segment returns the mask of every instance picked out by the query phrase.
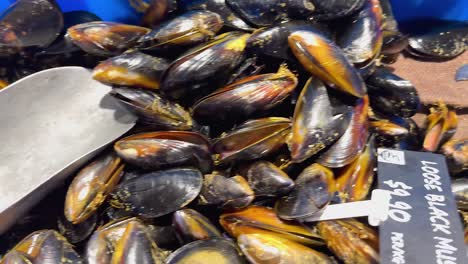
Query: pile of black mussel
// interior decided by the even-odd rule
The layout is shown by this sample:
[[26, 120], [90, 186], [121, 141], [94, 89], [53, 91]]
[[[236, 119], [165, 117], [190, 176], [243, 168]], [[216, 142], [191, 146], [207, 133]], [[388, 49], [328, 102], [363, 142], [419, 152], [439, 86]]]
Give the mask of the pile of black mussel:
[[451, 140], [459, 123], [455, 111], [443, 103], [431, 106], [425, 126], [419, 128], [411, 118], [421, 108], [417, 90], [410, 82], [395, 75], [387, 65], [395, 61], [402, 51], [430, 60], [448, 60], [467, 50], [468, 26], [447, 31], [411, 37], [400, 32], [387, 0], [201, 0], [197, 1], [177, 0], [130, 1], [133, 6], [144, 13], [141, 26], [102, 21], [96, 16], [85, 11], [63, 13], [53, 0], [19, 0], [0, 16], [0, 76], [6, 84], [40, 70], [57, 66], [76, 65], [92, 68], [95, 80], [114, 86], [109, 94], [140, 118], [137, 126], [73, 175], [70, 180], [43, 200], [0, 239], [1, 264], [86, 263], [93, 264], [142, 263], [379, 263], [378, 231], [359, 218], [308, 223], [307, 219], [330, 204], [366, 200], [375, 185], [377, 147], [438, 152], [446, 155], [454, 182], [453, 188], [462, 216], [468, 221], [467, 190], [468, 138]]

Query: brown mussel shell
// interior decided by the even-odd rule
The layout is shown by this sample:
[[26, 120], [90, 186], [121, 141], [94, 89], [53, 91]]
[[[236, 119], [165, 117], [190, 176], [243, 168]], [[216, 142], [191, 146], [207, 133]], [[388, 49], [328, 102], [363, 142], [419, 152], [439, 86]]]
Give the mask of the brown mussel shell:
[[112, 206], [130, 212], [134, 215], [146, 218], [154, 218], [168, 214], [177, 210], [187, 205], [197, 197], [201, 190], [203, 182], [202, 174], [199, 170], [191, 168], [175, 168], [171, 169], [151, 172], [143, 174], [137, 178], [130, 179], [119, 184], [111, 194], [112, 198], [110, 202]]
[[149, 228], [137, 218], [128, 218], [111, 222], [99, 228], [90, 239], [86, 248], [86, 260], [88, 264], [140, 263], [144, 263], [155, 264], [164, 263], [162, 253], [150, 236]]
[[458, 209], [468, 211], [468, 178], [459, 178], [454, 180], [453, 180], [451, 185], [452, 189], [452, 193], [454, 194], [455, 200], [456, 200]]
[[175, 251], [166, 259], [166, 264], [183, 264], [206, 263], [215, 263], [244, 264], [245, 262], [241, 256], [235, 244], [229, 240], [222, 238], [215, 238], [217, 239], [204, 240], [200, 240], [189, 243]]
[[266, 234], [242, 234], [237, 239], [238, 245], [249, 261], [250, 263], [255, 264], [286, 263], [303, 263], [330, 264], [334, 263], [331, 259], [322, 253], [300, 244], [277, 236]]
[[32, 264], [31, 260], [30, 260], [26, 254], [19, 252], [15, 250], [11, 250], [6, 254], [4, 255], [2, 259], [0, 259], [0, 263], [3, 264]]
[[294, 181], [284, 172], [279, 168], [272, 163], [267, 161], [256, 161], [243, 169], [240, 173], [242, 176], [246, 178], [249, 185], [254, 192], [256, 198], [261, 197], [274, 197], [287, 194], [294, 188]]
[[462, 172], [468, 170], [468, 137], [463, 139], [457, 139], [451, 140], [446, 143], [442, 146], [441, 151], [446, 157], [449, 169], [454, 174]]
[[288, 118], [274, 117], [268, 117], [270, 118], [265, 118], [247, 121], [239, 126], [234, 130], [228, 133], [223, 135], [213, 143], [213, 151], [216, 155], [216, 159], [218, 163], [228, 163], [234, 161], [259, 159], [268, 155], [276, 151], [285, 144], [287, 136], [290, 132], [291, 122]]
[[204, 240], [208, 239], [221, 237], [221, 234], [215, 226], [204, 216], [196, 211], [192, 209], [182, 209], [174, 212], [172, 219], [173, 226], [174, 226], [183, 242], [188, 243], [197, 240]]
[[289, 194], [277, 200], [275, 207], [275, 211], [280, 218], [287, 220], [305, 219], [322, 210], [325, 206], [329, 204], [335, 193], [335, 183], [334, 176], [332, 171], [316, 163], [315, 163], [305, 168], [295, 181], [295, 187]]
[[312, 156], [333, 143], [341, 137], [347, 128], [351, 118], [351, 113], [347, 112], [334, 115], [332, 106], [325, 86], [320, 80], [311, 78], [307, 82], [300, 95], [296, 104], [293, 120], [292, 131], [291, 136], [288, 141], [288, 144], [291, 155], [292, 162], [301, 162]]
[[276, 22], [287, 21], [295, 18], [298, 19], [304, 19], [311, 15], [315, 8], [311, 0], [297, 0], [275, 1], [249, 0], [226, 0], [226, 2], [232, 10], [247, 22], [258, 27], [268, 26], [278, 23]]
[[210, 42], [201, 45], [189, 51], [173, 62], [164, 75], [161, 90], [165, 94], [175, 99], [179, 99], [187, 95], [203, 95], [210, 92], [224, 83], [237, 66], [241, 64], [245, 47], [249, 34], [238, 32], [229, 32], [218, 36]]
[[203, 98], [194, 105], [193, 111], [194, 118], [201, 121], [204, 120], [229, 121], [237, 118], [244, 119], [251, 116], [255, 113], [268, 111], [286, 99], [295, 88], [298, 81], [296, 76], [283, 65], [281, 65], [277, 73], [273, 73], [251, 76], [240, 80], [226, 87], [222, 88]]
[[70, 185], [66, 196], [64, 212], [66, 219], [74, 224], [81, 223], [90, 217], [104, 201], [109, 193], [116, 186], [120, 179], [124, 166], [121, 162], [121, 159], [112, 152], [97, 159], [82, 169], [80, 171], [75, 177]]
[[108, 22], [97, 21], [95, 22], [91, 22], [80, 24], [70, 27], [67, 31], [67, 37], [71, 39], [73, 43], [86, 52], [94, 55], [103, 56], [108, 56], [117, 55], [134, 46], [139, 38], [148, 33], [150, 29], [142, 27], [130, 25]]
[[449, 140], [455, 134], [458, 124], [458, 118], [455, 112], [447, 108], [446, 104], [440, 103], [437, 106], [430, 108], [430, 114], [427, 116], [425, 124], [425, 134], [423, 144], [423, 150], [428, 151], [435, 151], [439, 149], [439, 147]]
[[244, 209], [228, 213], [225, 213], [220, 216], [220, 224], [232, 237], [236, 238], [243, 234], [251, 234], [255, 233], [266, 234], [270, 234], [306, 245], [319, 246], [324, 243], [320, 236], [312, 229], [307, 228], [293, 221], [286, 221], [279, 218], [273, 209], [266, 207], [252, 205]]
[[224, 209], [234, 209], [243, 208], [249, 205], [255, 199], [254, 193], [248, 184], [248, 183], [242, 176], [227, 177], [216, 172], [205, 175], [204, 178], [203, 187], [200, 193], [199, 200], [199, 204], [204, 205], [215, 205]]
[[144, 169], [155, 169], [178, 166], [194, 166], [200, 168], [201, 171], [206, 172], [211, 171], [212, 163], [209, 140], [204, 137], [200, 133], [180, 131], [163, 131], [159, 132], [151, 132], [138, 134], [127, 137], [120, 140], [115, 143], [114, 148], [117, 153], [124, 161]]
[[318, 32], [301, 30], [293, 32], [288, 39], [289, 45], [293, 53], [305, 69], [325, 82], [333, 83], [338, 90], [352, 95], [358, 97], [363, 97], [366, 93], [366, 87], [361, 77], [357, 71], [348, 60], [342, 50], [333, 42]]
[[50, 45], [60, 34], [64, 25], [63, 16], [59, 7], [54, 1], [44, 0], [37, 0], [33, 1], [25, 0], [18, 0], [0, 15], [0, 56], [6, 56], [14, 54], [28, 48], [44, 48]]
[[223, 27], [223, 21], [219, 15], [209, 11], [197, 10], [195, 11], [190, 11], [167, 22], [159, 26], [138, 40], [138, 49], [153, 49], [176, 46], [183, 46], [200, 43], [209, 39], [215, 36], [217, 32]]
[[80, 256], [75, 251], [70, 243], [59, 233], [53, 230], [39, 230], [29, 235], [16, 245], [13, 250], [25, 255], [32, 263], [44, 264], [49, 263], [56, 263], [60, 264], [71, 263], [82, 264], [83, 262]]
[[337, 174], [336, 183], [336, 188], [340, 197], [342, 202], [350, 202], [363, 200], [367, 197], [374, 179], [374, 177], [376, 166], [376, 159], [374, 139], [371, 135], [365, 149], [353, 162], [345, 167]]
[[151, 89], [158, 89], [160, 85], [160, 80], [163, 73], [169, 66], [169, 62], [162, 58], [155, 57], [136, 51], [131, 51], [108, 59], [98, 64], [93, 71], [93, 78], [101, 82], [112, 85], [132, 86]]
[[368, 89], [370, 104], [373, 109], [377, 112], [391, 116], [410, 117], [416, 114], [420, 104], [420, 100], [416, 88], [408, 81], [392, 73], [387, 69], [383, 67], [378, 67], [375, 71], [366, 81]]
[[404, 139], [410, 135], [410, 130], [403, 125], [396, 123], [390, 120], [384, 119], [379, 120], [371, 121], [369, 123], [369, 129], [377, 135], [375, 137], [377, 146], [390, 147], [394, 146], [398, 142]]
[[110, 95], [119, 100], [122, 104], [139, 117], [139, 121], [153, 128], [180, 130], [191, 130], [194, 124], [190, 113], [181, 106], [162, 97], [153, 91], [123, 87], [114, 87], [109, 93]]
[[368, 116], [369, 100], [367, 96], [362, 99], [358, 99], [354, 107], [351, 119], [347, 129], [344, 133], [343, 136], [328, 149], [318, 158], [317, 162], [324, 166], [331, 168], [339, 168], [351, 163], [364, 148], [368, 135]]
[[325, 221], [317, 223], [318, 230], [326, 242], [329, 249], [345, 263], [348, 264], [365, 263], [369, 264], [373, 263], [375, 264], [379, 263], [379, 250], [378, 246], [379, 240], [376, 231], [354, 219], [348, 219], [346, 220], [341, 220]]
[[350, 62], [357, 64], [361, 64], [368, 63], [372, 60], [377, 57], [381, 49], [383, 41], [383, 17], [382, 10], [380, 6], [379, 0], [368, 0], [362, 9], [352, 21], [351, 23], [338, 38], [338, 44], [343, 50]]
[[432, 32], [423, 35], [415, 36], [409, 38], [409, 44], [407, 49], [409, 53], [417, 57], [429, 59], [451, 59], [460, 55], [466, 50], [468, 49], [468, 26], [458, 27], [448, 30]]

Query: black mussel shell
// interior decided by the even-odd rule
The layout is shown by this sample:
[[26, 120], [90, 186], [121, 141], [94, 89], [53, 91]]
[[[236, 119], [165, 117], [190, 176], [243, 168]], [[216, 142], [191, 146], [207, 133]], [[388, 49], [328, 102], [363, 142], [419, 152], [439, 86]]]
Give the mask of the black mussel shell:
[[335, 182], [333, 172], [329, 169], [318, 164], [314, 163], [306, 168], [298, 177], [295, 182], [295, 187], [289, 194], [279, 199], [275, 205], [275, 210], [279, 217], [286, 220], [306, 219], [307, 218], [318, 212], [330, 203], [335, 191]]
[[366, 0], [311, 0], [310, 2], [314, 5], [315, 9], [314, 16], [313, 14], [312, 19], [319, 20], [330, 20], [345, 17], [354, 13], [360, 10], [366, 2]]
[[210, 42], [199, 46], [189, 51], [171, 64], [169, 68], [164, 75], [161, 87], [161, 91], [172, 98], [179, 99], [189, 95], [196, 97], [200, 97], [207, 94], [223, 85], [237, 66], [241, 63], [244, 57], [243, 54], [249, 34], [237, 32], [231, 32], [220, 35]]
[[99, 214], [95, 213], [82, 223], [75, 225], [70, 222], [65, 218], [61, 216], [58, 220], [58, 229], [63, 236], [67, 238], [69, 242], [75, 244], [83, 241], [91, 235], [95, 229], [98, 223], [98, 215]]
[[368, 89], [370, 104], [373, 109], [377, 112], [392, 116], [394, 115], [402, 117], [410, 117], [416, 114], [420, 104], [420, 100], [416, 88], [408, 81], [394, 74], [384, 67], [378, 67], [375, 71], [366, 81]]
[[61, 33], [64, 25], [63, 16], [59, 7], [54, 1], [44, 0], [37, 0], [33, 1], [27, 0], [18, 0], [0, 15], [0, 56], [14, 54], [26, 48], [44, 48], [50, 45]]
[[247, 24], [232, 11], [230, 7], [228, 7], [225, 0], [179, 0], [178, 2], [181, 9], [184, 10], [208, 10], [219, 14], [224, 21], [224, 24], [229, 27], [234, 29], [250, 31], [254, 29]]
[[86, 52], [98, 56], [110, 56], [117, 55], [136, 45], [137, 40], [150, 31], [150, 29], [142, 27], [110, 22], [95, 21], [76, 25], [69, 28], [66, 36], [71, 39], [72, 42]]
[[408, 52], [414, 56], [429, 59], [450, 59], [458, 56], [468, 49], [468, 26], [437, 32], [432, 32], [417, 36], [413, 36], [409, 38]]
[[110, 95], [116, 98], [130, 110], [138, 116], [141, 122], [155, 128], [182, 130], [190, 130], [194, 124], [190, 113], [181, 106], [162, 97], [156, 93], [145, 89], [138, 89], [122, 87], [115, 87], [111, 90]]
[[184, 246], [173, 252], [166, 260], [166, 264], [187, 263], [218, 263], [241, 264], [245, 263], [238, 250], [235, 244], [229, 240], [221, 238], [204, 240], [195, 241]]
[[379, 55], [382, 45], [383, 40], [382, 11], [378, 0], [369, 0], [361, 11], [352, 20], [343, 33], [339, 35], [337, 42], [338, 44], [343, 50], [349, 60], [355, 64], [361, 64], [368, 63]]
[[122, 139], [118, 141], [114, 144], [114, 148], [119, 156], [126, 162], [147, 170], [165, 168], [177, 166], [194, 166], [200, 168], [200, 170], [206, 173], [211, 171], [212, 161], [209, 142], [205, 137], [198, 133], [181, 131], [162, 131], [158, 132], [150, 132], [133, 135]]
[[162, 58], [155, 57], [136, 51], [131, 51], [108, 59], [98, 64], [93, 71], [93, 78], [101, 82], [112, 85], [134, 86], [151, 89], [158, 89], [160, 85], [160, 80], [163, 73], [169, 66], [169, 62]]
[[267, 161], [258, 161], [253, 163], [242, 169], [241, 175], [247, 179], [249, 185], [255, 193], [256, 198], [261, 197], [273, 197], [286, 194], [290, 192], [294, 187], [294, 181], [284, 172], [279, 168], [272, 163]]
[[454, 194], [455, 199], [457, 203], [457, 207], [462, 210], [468, 210], [468, 178], [459, 178], [455, 180], [454, 180], [451, 185], [452, 189], [452, 193]]
[[329, 146], [341, 137], [347, 128], [351, 118], [351, 112], [336, 113], [334, 108], [331, 104], [330, 99], [325, 86], [319, 79], [310, 78], [302, 91], [296, 104], [293, 120], [292, 131], [291, 136], [288, 141], [288, 145], [291, 153], [291, 158], [293, 162], [301, 162]]
[[253, 33], [248, 40], [247, 45], [247, 50], [254, 54], [260, 54], [291, 61], [295, 61], [294, 55], [291, 52], [288, 45], [288, 37], [292, 32], [300, 30], [321, 32], [323, 34], [327, 35], [329, 30], [323, 25], [315, 23], [303, 21], [288, 21], [272, 27], [259, 29], [254, 32]]
[[217, 14], [210, 11], [200, 10], [195, 11], [190, 11], [166, 22], [155, 28], [149, 33], [138, 40], [137, 48], [142, 49], [153, 49], [176, 46], [185, 46], [202, 42], [214, 37], [218, 31], [223, 27], [223, 19]]
[[202, 187], [203, 178], [200, 170], [189, 168], [177, 168], [173, 169], [151, 172], [121, 183], [116, 188], [111, 195], [112, 196], [111, 203], [113, 207], [123, 208], [133, 214], [147, 218], [153, 218], [165, 215], [175, 211], [187, 205], [197, 197]]
[[226, 0], [227, 4], [231, 7], [232, 10], [246, 21], [251, 24], [259, 27], [272, 25], [281, 21], [285, 21], [293, 19], [304, 19], [310, 16], [314, 10], [314, 6], [310, 0], [297, 0], [275, 1], [251, 0]]
[[454, 139], [449, 141], [443, 145], [440, 152], [446, 156], [447, 164], [452, 175], [463, 172], [468, 170], [468, 138], [464, 138], [460, 139]]

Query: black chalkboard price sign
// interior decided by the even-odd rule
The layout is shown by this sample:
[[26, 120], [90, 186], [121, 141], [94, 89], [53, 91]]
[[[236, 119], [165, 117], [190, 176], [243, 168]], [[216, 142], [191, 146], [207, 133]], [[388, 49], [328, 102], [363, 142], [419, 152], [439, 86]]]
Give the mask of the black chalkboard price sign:
[[403, 151], [387, 149], [378, 149], [378, 183], [380, 189], [388, 190], [391, 194], [388, 219], [379, 226], [380, 234], [380, 249], [381, 263], [386, 264], [468, 264], [467, 249], [464, 244], [462, 225], [456, 209], [456, 204], [450, 188], [450, 180], [444, 156], [425, 152]]

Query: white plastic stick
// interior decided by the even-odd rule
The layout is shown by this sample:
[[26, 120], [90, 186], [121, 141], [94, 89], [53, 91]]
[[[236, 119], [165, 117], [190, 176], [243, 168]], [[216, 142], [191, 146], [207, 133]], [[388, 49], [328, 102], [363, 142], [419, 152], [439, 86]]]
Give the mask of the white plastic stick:
[[303, 220], [305, 222], [310, 222], [330, 220], [368, 216], [368, 221], [370, 225], [375, 226], [379, 225], [388, 218], [388, 214], [389, 204], [391, 197], [390, 193], [385, 190], [377, 189], [372, 191], [371, 200], [338, 204], [328, 205], [320, 212]]

